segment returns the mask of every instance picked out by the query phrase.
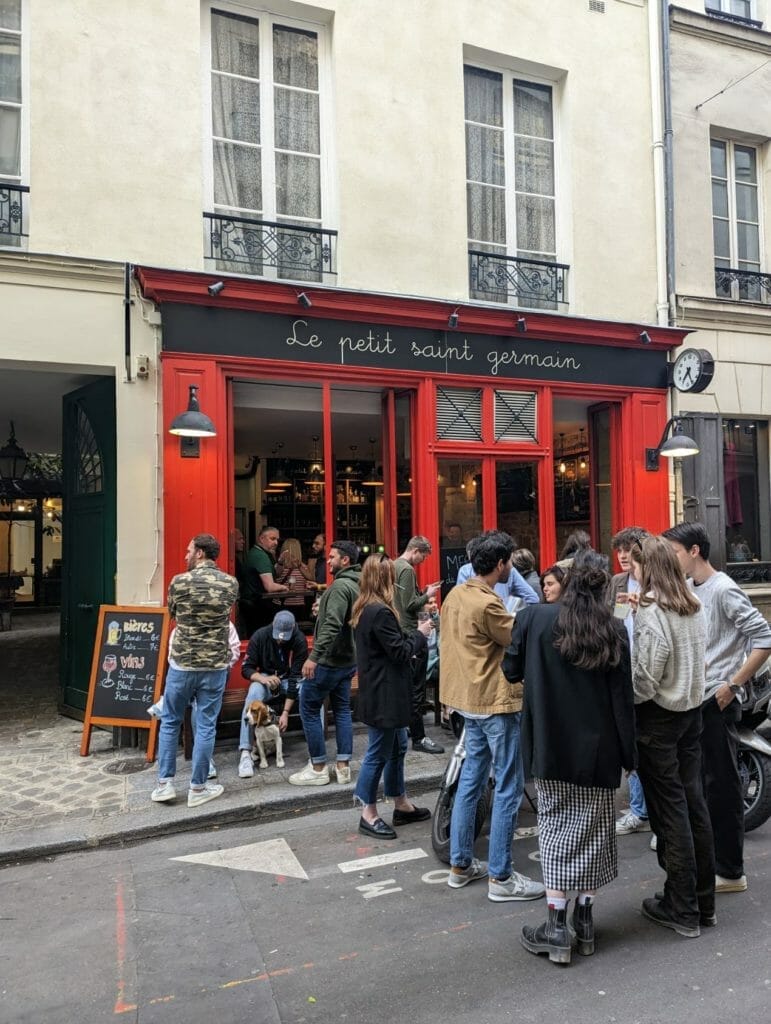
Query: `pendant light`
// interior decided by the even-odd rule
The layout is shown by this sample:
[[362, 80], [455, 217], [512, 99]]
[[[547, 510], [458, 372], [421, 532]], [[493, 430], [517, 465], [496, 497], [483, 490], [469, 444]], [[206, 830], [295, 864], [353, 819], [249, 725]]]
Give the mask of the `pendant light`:
[[567, 468], [564, 459], [564, 433], [561, 432], [559, 435], [560, 439], [560, 451], [561, 459], [558, 468], [559, 473], [564, 476]]
[[369, 440], [371, 448], [372, 468], [370, 472], [362, 482], [362, 486], [377, 487], [383, 486], [382, 475], [378, 473], [375, 457], [375, 447], [376, 439], [370, 436]]
[[[283, 489], [293, 486], [286, 472], [285, 465], [283, 459], [276, 459], [276, 465], [267, 486], [273, 489]], [[278, 442], [272, 451], [272, 455], [276, 456], [284, 446], [282, 442]]]
[[323, 486], [325, 482], [323, 472], [323, 468], [319, 460], [318, 447], [319, 435], [313, 435], [312, 439], [313, 443], [313, 449], [311, 467], [308, 475], [304, 482], [308, 485], [314, 487], [318, 487]]

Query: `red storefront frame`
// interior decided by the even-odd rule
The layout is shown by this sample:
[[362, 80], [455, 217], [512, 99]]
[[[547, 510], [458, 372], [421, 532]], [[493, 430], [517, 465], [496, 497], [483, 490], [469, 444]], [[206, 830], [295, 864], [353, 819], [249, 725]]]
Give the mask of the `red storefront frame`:
[[[667, 391], [591, 384], [543, 383], [532, 379], [426, 374], [405, 370], [372, 369], [281, 360], [162, 352], [164, 540], [164, 577], [167, 581], [179, 570], [189, 538], [202, 530], [230, 540], [228, 562], [233, 567], [232, 529], [234, 504], [233, 428], [229, 381], [233, 378], [262, 380], [302, 380], [321, 383], [324, 424], [322, 442], [325, 464], [332, 463], [331, 390], [336, 383], [360, 382], [385, 389], [413, 390], [413, 520], [416, 531], [437, 539], [438, 497], [436, 485], [436, 457], [451, 455], [482, 459], [488, 485], [484, 489], [483, 514], [486, 524], [494, 523], [493, 458], [537, 461], [542, 565], [556, 558], [554, 527], [552, 398], [581, 396], [594, 404], [611, 403], [617, 411], [613, 458], [618, 478], [612, 489], [612, 518], [614, 529], [635, 522], [657, 532], [669, 525], [668, 474], [645, 472], [644, 449], [657, 444], [667, 417]], [[482, 436], [492, 440], [492, 388], [502, 386], [538, 389], [538, 444], [436, 441], [436, 382], [458, 386], [484, 388]], [[216, 277], [138, 267], [137, 275], [145, 295], [162, 306], [167, 302], [297, 316], [297, 290], [290, 285], [228, 278], [226, 291], [215, 303], [206, 290]], [[456, 303], [313, 289], [313, 316], [443, 330]], [[528, 330], [538, 339], [621, 348], [639, 348], [640, 325], [527, 312]], [[198, 385], [201, 406], [219, 428], [216, 438], [202, 439], [199, 458], [181, 458], [179, 439], [168, 433], [168, 424], [187, 404], [188, 386]], [[463, 306], [463, 326], [468, 333], [516, 336], [515, 319], [509, 309]], [[680, 344], [688, 331], [646, 326], [654, 349], [668, 350]], [[423, 582], [440, 578], [438, 544], [420, 572]], [[330, 487], [324, 501], [326, 523], [335, 522], [334, 498]], [[395, 497], [386, 497], [386, 527], [395, 522]], [[392, 477], [389, 443], [385, 445], [384, 471]], [[389, 408], [383, 418], [388, 438]]]

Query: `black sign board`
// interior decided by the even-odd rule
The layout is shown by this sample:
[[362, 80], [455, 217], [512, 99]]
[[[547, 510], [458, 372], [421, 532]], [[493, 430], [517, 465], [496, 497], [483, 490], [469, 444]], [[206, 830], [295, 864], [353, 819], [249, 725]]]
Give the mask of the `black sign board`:
[[555, 342], [538, 339], [537, 334], [499, 336], [355, 322], [172, 304], [163, 307], [163, 349], [168, 351], [294, 361], [306, 363], [409, 370], [421, 373], [467, 374], [501, 380], [508, 378], [575, 383], [596, 383], [637, 388], [666, 388], [667, 355], [665, 351]]
[[440, 552], [441, 594], [442, 600], [456, 583], [458, 572], [462, 565], [468, 563], [468, 558], [465, 547], [441, 547]]
[[147, 709], [160, 695], [166, 660], [169, 618], [167, 609], [141, 606], [101, 606], [98, 619], [81, 751], [84, 756], [88, 753], [92, 725], [109, 725], [151, 729], [148, 745], [148, 760], [153, 760], [158, 722], [148, 716]]

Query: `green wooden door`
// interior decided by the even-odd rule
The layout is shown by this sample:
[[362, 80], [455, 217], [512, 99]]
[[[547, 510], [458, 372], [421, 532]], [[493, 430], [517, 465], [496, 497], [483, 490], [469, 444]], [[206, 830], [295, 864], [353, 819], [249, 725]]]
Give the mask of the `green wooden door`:
[[103, 378], [63, 397], [63, 564], [61, 637], [60, 706], [62, 711], [78, 714], [85, 710], [90, 669], [99, 605], [114, 603], [116, 562], [116, 457], [115, 384], [113, 378]]

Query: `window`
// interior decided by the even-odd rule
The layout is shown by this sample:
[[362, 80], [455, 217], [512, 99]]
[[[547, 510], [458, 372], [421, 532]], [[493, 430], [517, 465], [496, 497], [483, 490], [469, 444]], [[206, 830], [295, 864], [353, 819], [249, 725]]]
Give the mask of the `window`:
[[722, 455], [725, 496], [726, 559], [730, 563], [750, 563], [771, 558], [769, 547], [770, 526], [768, 502], [761, 499], [762, 494], [768, 496], [768, 427], [764, 421], [723, 419], [722, 425], [723, 450]]
[[510, 74], [468, 66], [464, 67], [468, 241], [471, 263], [471, 298], [505, 302], [511, 300], [520, 305], [538, 308], [553, 308], [564, 299], [564, 277], [556, 260], [556, 201], [553, 90], [551, 85], [522, 80]]
[[26, 215], [23, 201], [28, 190], [22, 183], [22, 176], [25, 170], [25, 151], [23, 138], [25, 126], [23, 102], [26, 85], [23, 80], [22, 0], [0, 0], [0, 245], [20, 246], [22, 238], [26, 235]]
[[705, 0], [705, 8], [708, 13], [720, 15], [729, 16], [738, 20], [747, 21], [752, 21], [753, 7], [752, 0]]
[[321, 272], [330, 269], [329, 236], [322, 234], [324, 179], [322, 147], [319, 33], [284, 23], [265, 15], [253, 18], [213, 8], [211, 12], [211, 177], [209, 188], [212, 214], [208, 217], [213, 246], [207, 253], [222, 268], [310, 281], [321, 280]]
[[713, 139], [711, 143], [711, 160], [714, 250], [715, 262], [716, 294], [720, 297], [759, 301], [771, 299], [769, 283], [761, 273], [758, 168], [758, 153], [755, 148], [730, 141]]

